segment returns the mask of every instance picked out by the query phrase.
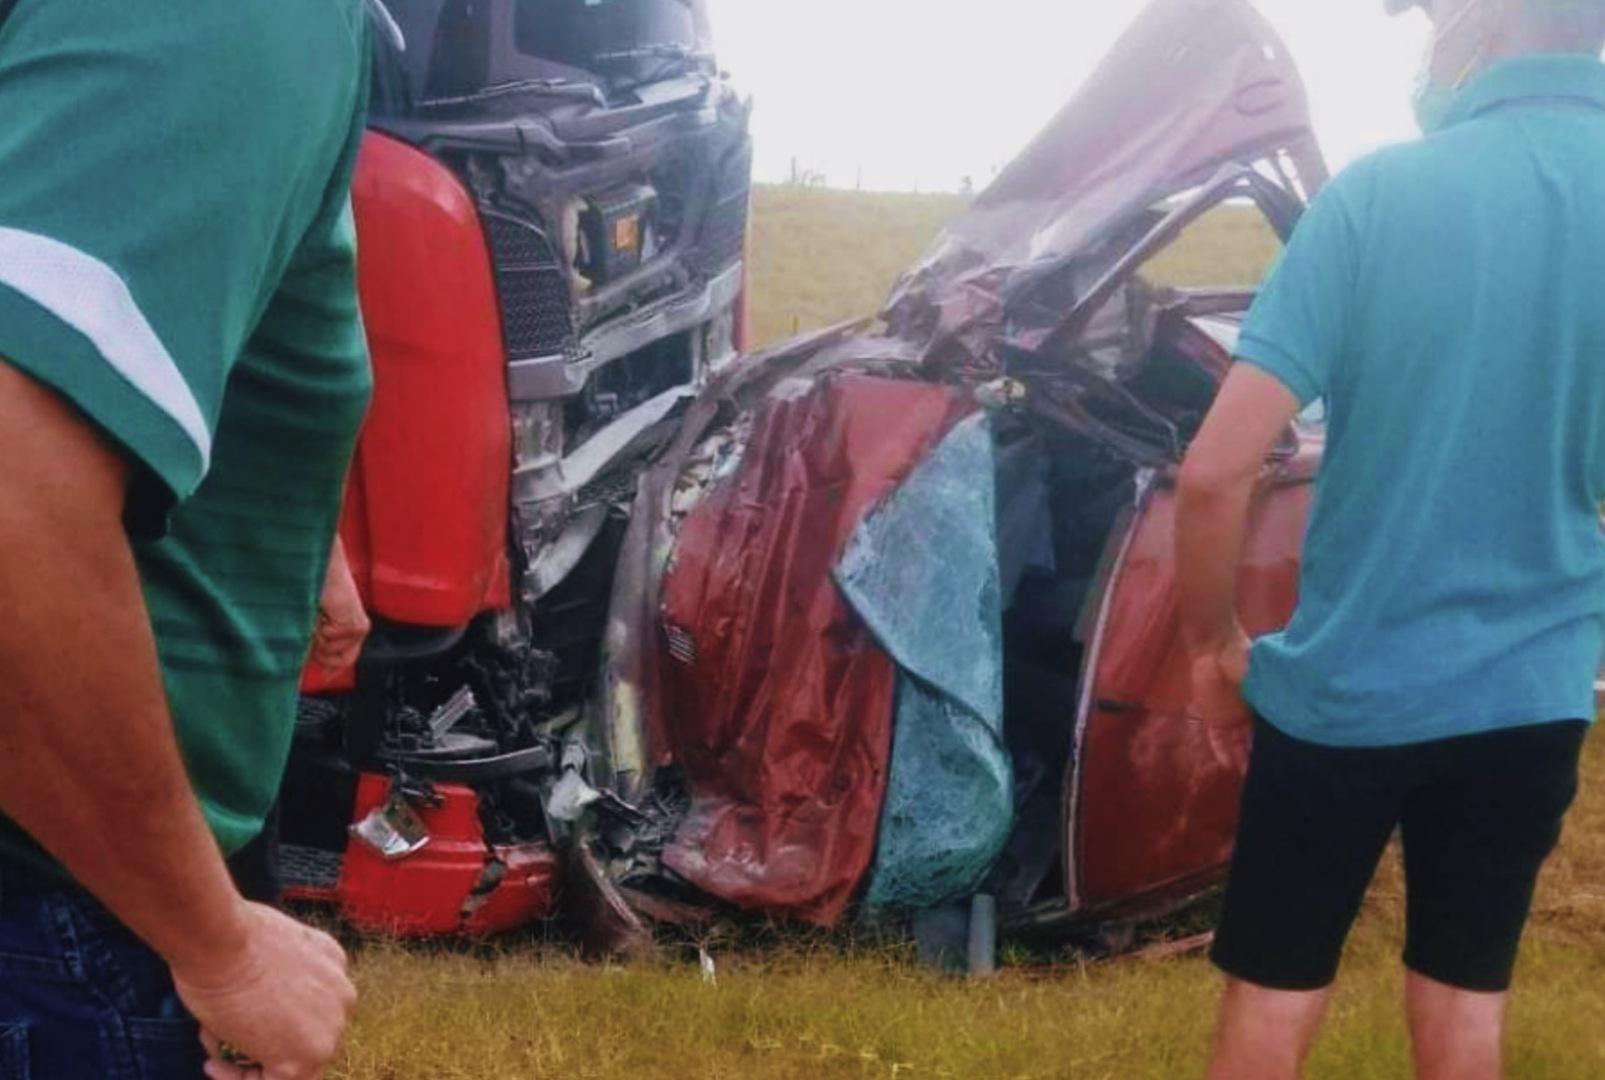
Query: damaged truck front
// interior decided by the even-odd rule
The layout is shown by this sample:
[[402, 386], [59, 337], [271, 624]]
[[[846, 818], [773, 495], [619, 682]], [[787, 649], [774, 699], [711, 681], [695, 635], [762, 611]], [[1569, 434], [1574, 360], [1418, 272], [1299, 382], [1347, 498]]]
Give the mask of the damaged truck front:
[[750, 161], [748, 108], [716, 66], [703, 0], [367, 0], [374, 49], [372, 109], [351, 192], [360, 248], [359, 285], [374, 367], [375, 394], [349, 480], [340, 532], [374, 630], [354, 671], [308, 671], [283, 799], [283, 865], [292, 896], [334, 903], [357, 927], [411, 935], [489, 933], [552, 915], [564, 873], [543, 802], [562, 765], [562, 731], [576, 719], [593, 683], [613, 568], [641, 462], [673, 432], [676, 413], [741, 347]]
[[[614, 586], [599, 701], [588, 722], [590, 754], [574, 753], [569, 807], [612, 908], [660, 919], [723, 906], [831, 925], [855, 902], [925, 910], [986, 891], [1014, 925], [1042, 927], [1163, 913], [1216, 885], [1227, 863], [1246, 748], [1185, 719], [1185, 666], [1174, 613], [1174, 473], [1224, 374], [1253, 288], [1179, 289], [1152, 284], [1141, 269], [1208, 212], [1258, 213], [1283, 240], [1327, 174], [1311, 133], [1303, 88], [1281, 41], [1245, 0], [1155, 0], [1083, 89], [898, 284], [878, 321], [836, 327], [752, 357], [712, 381], [641, 481]], [[1241, 615], [1252, 632], [1270, 630], [1290, 616], [1322, 429], [1312, 417], [1290, 428], [1264, 471], [1240, 583]]]

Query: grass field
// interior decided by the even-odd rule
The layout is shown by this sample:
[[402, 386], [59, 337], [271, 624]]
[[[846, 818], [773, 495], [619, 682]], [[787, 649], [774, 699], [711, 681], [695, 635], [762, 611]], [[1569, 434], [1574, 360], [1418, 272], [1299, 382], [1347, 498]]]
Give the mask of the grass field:
[[[775, 951], [714, 947], [720, 974], [705, 984], [694, 957], [677, 955], [627, 967], [582, 965], [558, 945], [508, 944], [493, 954], [442, 953], [371, 944], [357, 958], [363, 1002], [345, 1062], [336, 1075], [347, 1080], [695, 1080], [947, 1077], [962, 1080], [1191, 1080], [1199, 1075], [1212, 1019], [1216, 978], [1203, 958], [1086, 963], [1071, 956], [1052, 966], [1010, 966], [994, 981], [956, 982], [920, 972], [902, 947], [801, 939]], [[757, 193], [753, 261], [755, 331], [762, 342], [875, 310], [895, 277], [961, 205], [955, 198], [767, 189]], [[1547, 870], [1520, 972], [1512, 1035], [1512, 1080], [1589, 1080], [1605, 1072], [1605, 735], [1588, 749], [1584, 788], [1560, 853]], [[1349, 950], [1333, 1016], [1311, 1067], [1313, 1080], [1368, 1080], [1408, 1076], [1407, 1047], [1398, 1007], [1402, 883], [1391, 862], [1379, 876]], [[1179, 284], [1253, 281], [1274, 252], [1274, 242], [1247, 215], [1231, 211], [1201, 224], [1154, 272]]]
[[[965, 201], [956, 195], [864, 193], [785, 187], [760, 187], [755, 191], [751, 256], [754, 345], [768, 345], [806, 331], [877, 311], [899, 274], [920, 256], [944, 222], [964, 210]], [[1226, 207], [1207, 215], [1149, 267], [1149, 277], [1175, 285], [1251, 285], [1260, 279], [1277, 250], [1275, 237], [1253, 209]]]

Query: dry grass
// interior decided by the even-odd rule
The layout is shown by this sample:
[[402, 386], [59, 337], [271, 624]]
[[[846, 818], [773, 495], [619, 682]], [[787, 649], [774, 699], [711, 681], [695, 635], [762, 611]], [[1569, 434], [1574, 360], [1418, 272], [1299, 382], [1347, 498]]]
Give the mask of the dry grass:
[[752, 290], [753, 346], [760, 346], [877, 311], [899, 274], [916, 260], [946, 221], [962, 211], [966, 202], [956, 195], [863, 193], [789, 187], [761, 186], [755, 188], [750, 262]]
[[1205, 215], [1147, 266], [1145, 273], [1155, 281], [1182, 286], [1253, 286], [1261, 280], [1280, 249], [1279, 242], [1261, 214], [1251, 207], [1234, 205], [1216, 208]]
[[[795, 946], [776, 952], [721, 955], [717, 985], [707, 985], [690, 957], [623, 968], [581, 965], [557, 946], [517, 944], [489, 957], [370, 946], [357, 961], [364, 1002], [339, 1078], [350, 1080], [675, 1080], [952, 1077], [967, 1080], [1139, 1080], [1198, 1077], [1211, 1023], [1217, 979], [1203, 958], [1013, 969], [986, 983], [954, 982], [918, 972], [901, 948]], [[1546, 873], [1522, 964], [1512, 1035], [1512, 1080], [1587, 1080], [1605, 1075], [1605, 787], [1604, 733], [1589, 745], [1584, 789], [1560, 852]], [[767, 189], [757, 193], [754, 262], [756, 330], [763, 341], [874, 310], [893, 280], [960, 204], [956, 199]], [[1405, 1034], [1398, 1012], [1401, 878], [1392, 864], [1380, 875], [1349, 949], [1336, 1006], [1311, 1068], [1312, 1080], [1365, 1080], [1408, 1076]], [[1253, 280], [1275, 249], [1251, 218], [1229, 211], [1204, 223], [1155, 269], [1155, 276], [1186, 284]]]
[[[792, 955], [735, 966], [710, 987], [691, 964], [611, 969], [587, 967], [556, 956], [511, 956], [486, 963], [377, 950], [362, 957], [363, 1012], [343, 1076], [358, 1080], [505, 1078], [685, 1080], [937, 1077], [1010, 1080], [1192, 1080], [1200, 1075], [1218, 985], [1204, 961], [1113, 962], [1040, 971], [1012, 971], [984, 985], [945, 980], [916, 971], [898, 955]], [[1597, 938], [1570, 940], [1539, 929], [1529, 943], [1523, 971], [1527, 992], [1519, 999], [1513, 1020], [1512, 1075], [1515, 1080], [1587, 1080], [1605, 1069], [1605, 951]], [[1370, 915], [1354, 934], [1338, 999], [1309, 1074], [1315, 1080], [1361, 1080], [1407, 1076], [1407, 1046], [1397, 1004], [1400, 992], [1395, 919]]]

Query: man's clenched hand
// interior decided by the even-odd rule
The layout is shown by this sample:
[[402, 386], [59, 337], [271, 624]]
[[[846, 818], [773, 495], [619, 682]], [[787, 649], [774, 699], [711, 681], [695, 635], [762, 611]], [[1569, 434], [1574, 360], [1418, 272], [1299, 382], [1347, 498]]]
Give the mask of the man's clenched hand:
[[[246, 904], [242, 912], [243, 932], [238, 950], [211, 958], [188, 970], [173, 969], [178, 994], [199, 1022], [213, 1060], [207, 1063], [207, 1074], [215, 1080], [319, 1080], [337, 1054], [357, 997], [349, 977], [345, 952], [333, 938], [264, 905]], [[235, 1065], [222, 1060], [218, 1049], [225, 1044], [255, 1064]]]
[[327, 672], [334, 673], [349, 667], [357, 661], [371, 625], [345, 554], [343, 545], [338, 538], [334, 545], [320, 600], [318, 617], [311, 649], [311, 659]]
[[1241, 695], [1241, 687], [1248, 670], [1250, 642], [1246, 634], [1239, 628], [1226, 640], [1211, 648], [1190, 654], [1190, 692], [1187, 712], [1189, 719], [1206, 723], [1217, 729], [1229, 729], [1245, 725], [1250, 719], [1248, 709]]
[[1192, 650], [1189, 660], [1190, 683], [1187, 716], [1190, 721], [1200, 724], [1217, 760], [1239, 769], [1246, 769], [1251, 746], [1252, 714], [1242, 696], [1241, 688], [1247, 673], [1250, 653], [1250, 640], [1240, 627], [1235, 627], [1232, 634], [1210, 648]]

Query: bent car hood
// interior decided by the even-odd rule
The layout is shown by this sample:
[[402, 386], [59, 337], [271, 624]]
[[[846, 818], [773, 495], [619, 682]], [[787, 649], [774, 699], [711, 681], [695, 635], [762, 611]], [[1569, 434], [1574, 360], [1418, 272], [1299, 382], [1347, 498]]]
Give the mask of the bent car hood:
[[[898, 283], [883, 313], [895, 335], [924, 342], [927, 359], [941, 359], [955, 348], [974, 355], [997, 337], [1010, 287], [1123, 238], [1151, 206], [1206, 182], [1225, 166], [1266, 161], [1295, 177], [1305, 197], [1312, 196], [1329, 175], [1313, 134], [1302, 80], [1279, 36], [1247, 0], [1155, 0], [1147, 6], [1082, 88]], [[1104, 265], [1123, 252], [1099, 252]]]

